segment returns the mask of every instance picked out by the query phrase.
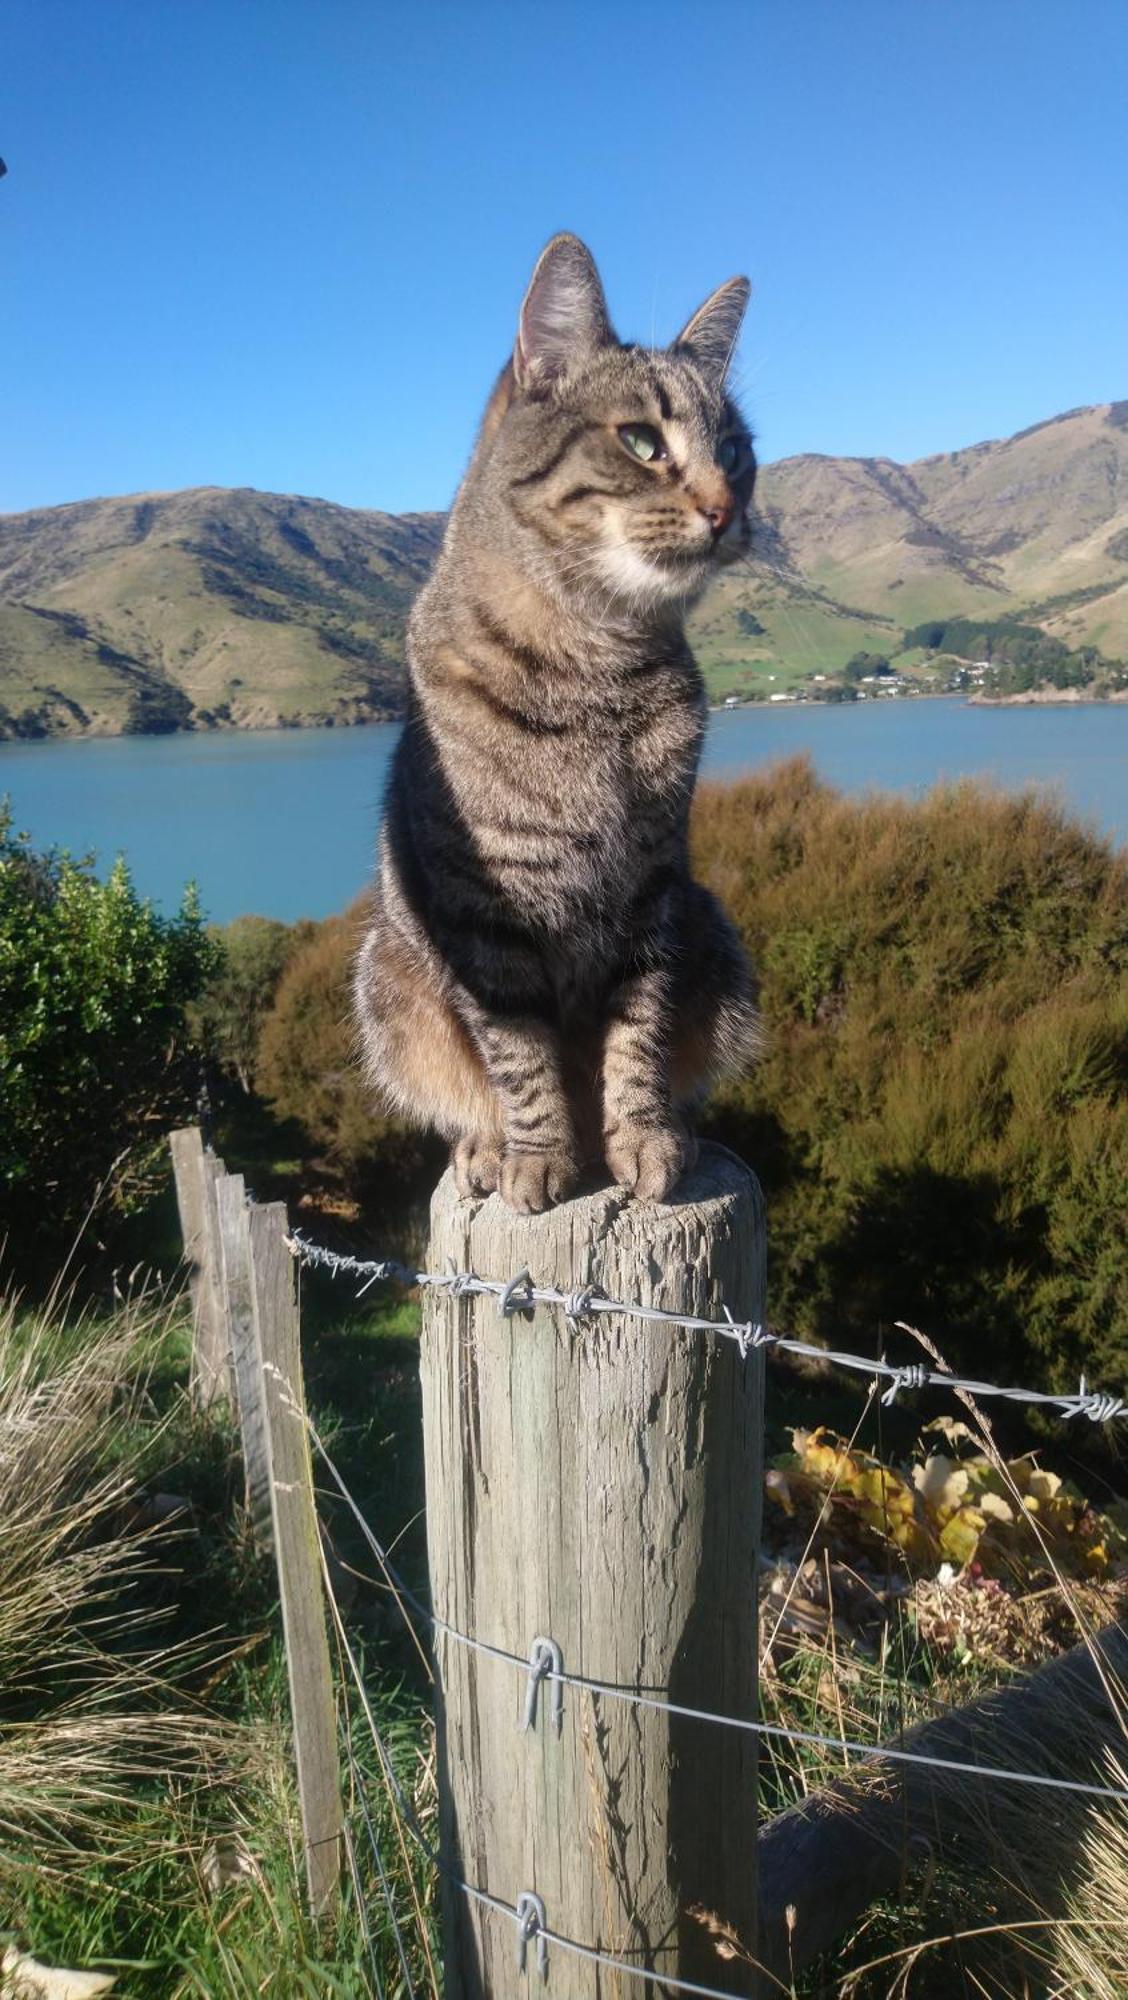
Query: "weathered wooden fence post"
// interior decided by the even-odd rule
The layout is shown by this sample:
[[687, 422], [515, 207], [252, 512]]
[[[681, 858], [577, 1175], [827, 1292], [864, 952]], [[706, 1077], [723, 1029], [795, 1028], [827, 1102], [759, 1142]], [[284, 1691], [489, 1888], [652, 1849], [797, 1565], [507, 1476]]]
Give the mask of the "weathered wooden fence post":
[[224, 1171], [222, 1160], [204, 1145], [199, 1127], [188, 1127], [170, 1133], [170, 1145], [185, 1258], [190, 1267], [193, 1308], [192, 1389], [196, 1402], [205, 1407], [218, 1395], [234, 1399], [219, 1254], [219, 1234], [216, 1207], [216, 1182]]
[[[556, 1307], [501, 1315], [496, 1299], [431, 1291], [425, 1295], [422, 1359], [430, 1575], [435, 1615], [459, 1632], [526, 1658], [537, 1637], [560, 1646], [564, 1671], [653, 1698], [750, 1720], [756, 1714], [756, 1576], [762, 1480], [762, 1355], [728, 1340], [614, 1314], [569, 1319]], [[514, 1906], [525, 1891], [543, 1898], [547, 1929], [653, 1973], [748, 1993], [751, 1968], [722, 1958], [694, 1909], [719, 1917], [755, 1949], [756, 1735], [567, 1687], [559, 1738], [551, 1721], [551, 1688], [541, 1687], [535, 1730], [523, 1730], [528, 1678], [511, 1664], [471, 1650], [437, 1628], [440, 1817], [448, 2000], [506, 2000], [529, 1989], [516, 1964], [514, 1923], [453, 1887], [452, 1875]], [[433, 1200], [429, 1267], [508, 1277], [527, 1267], [534, 1282], [570, 1291], [594, 1283], [610, 1297], [715, 1317], [760, 1320], [763, 1308], [764, 1233], [759, 1189], [748, 1169], [719, 1149], [708, 1148], [674, 1206], [641, 1207], [611, 1190], [530, 1219], [514, 1215], [498, 1200], [459, 1202], [448, 1174]], [[553, 2000], [638, 1999], [641, 1983], [550, 1946]]]
[[244, 1461], [246, 1502], [256, 1543], [265, 1550], [273, 1546], [271, 1483], [263, 1377], [255, 1324], [250, 1254], [250, 1221], [243, 1175], [220, 1175], [215, 1185], [220, 1271], [229, 1351], [236, 1392]]
[[324, 1611], [320, 1533], [315, 1506], [310, 1442], [306, 1424], [295, 1267], [288, 1248], [285, 1204], [249, 1205], [242, 1175], [228, 1175], [194, 1126], [169, 1135], [179, 1210], [193, 1298], [193, 1392], [203, 1404], [222, 1393], [231, 1399], [240, 1419], [249, 1508], [257, 1541], [274, 1549], [281, 1602], [309, 1898], [316, 1917], [329, 1911], [338, 1893], [343, 1819], [339, 1780], [334, 1693]]
[[260, 1367], [275, 1551], [278, 1571], [310, 1903], [315, 1916], [327, 1912], [339, 1888], [342, 1823], [334, 1697], [325, 1619], [320, 1550], [301, 1369], [295, 1268], [286, 1243], [287, 1227], [285, 1204], [275, 1203], [250, 1208], [247, 1218], [254, 1335]]

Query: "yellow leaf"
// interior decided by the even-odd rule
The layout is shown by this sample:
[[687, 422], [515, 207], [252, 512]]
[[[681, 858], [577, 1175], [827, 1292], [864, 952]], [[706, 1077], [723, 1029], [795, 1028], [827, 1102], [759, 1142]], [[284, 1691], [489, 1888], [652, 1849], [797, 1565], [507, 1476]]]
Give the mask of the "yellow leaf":
[[967, 1506], [958, 1510], [945, 1524], [940, 1533], [940, 1548], [946, 1557], [962, 1569], [974, 1558], [985, 1523], [983, 1515], [975, 1508]]

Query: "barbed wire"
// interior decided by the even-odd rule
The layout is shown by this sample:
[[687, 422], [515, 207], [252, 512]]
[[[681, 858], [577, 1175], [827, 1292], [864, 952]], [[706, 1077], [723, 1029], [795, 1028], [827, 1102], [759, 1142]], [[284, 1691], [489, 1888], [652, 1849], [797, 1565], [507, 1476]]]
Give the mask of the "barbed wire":
[[1084, 1416], [1096, 1424], [1121, 1420], [1128, 1414], [1128, 1398], [1089, 1389], [1083, 1375], [1075, 1395], [981, 1382], [916, 1362], [902, 1364], [823, 1347], [778, 1332], [759, 1322], [737, 1322], [727, 1311], [723, 1321], [610, 1298], [592, 1283], [568, 1291], [534, 1284], [526, 1268], [507, 1280], [483, 1278], [474, 1273], [451, 1270], [441, 1274], [415, 1270], [395, 1259], [361, 1259], [329, 1249], [292, 1229], [284, 1240], [291, 1253], [303, 1266], [328, 1270], [331, 1275], [364, 1278], [358, 1298], [378, 1282], [397, 1282], [406, 1286], [447, 1292], [455, 1298], [475, 1295], [494, 1296], [503, 1316], [542, 1305], [559, 1308], [573, 1324], [593, 1315], [618, 1313], [646, 1322], [675, 1326], [735, 1341], [743, 1356], [755, 1349], [776, 1350], [888, 1382], [880, 1402], [888, 1408], [903, 1391], [939, 1387], [951, 1392], [1053, 1409], [1066, 1419]]
[[[528, 1657], [463, 1632], [429, 1608], [405, 1582], [365, 1518], [308, 1414], [305, 1420], [312, 1442], [395, 1592], [427, 1624], [462, 1647], [517, 1668], [527, 1679], [530, 1698], [540, 1682], [707, 1724], [733, 1728], [756, 1735], [856, 1757], [934, 1769], [987, 1782], [1002, 1782], [1033, 1786], [1107, 1801], [1128, 1802], [1128, 1788], [935, 1756], [894, 1746], [868, 1744], [834, 1735], [794, 1728], [789, 1725], [721, 1714], [678, 1704], [656, 1694], [608, 1683], [549, 1664], [542, 1650], [546, 1641], [535, 1638]], [[532, 1697], [526, 1707], [526, 1727], [536, 1707]]]

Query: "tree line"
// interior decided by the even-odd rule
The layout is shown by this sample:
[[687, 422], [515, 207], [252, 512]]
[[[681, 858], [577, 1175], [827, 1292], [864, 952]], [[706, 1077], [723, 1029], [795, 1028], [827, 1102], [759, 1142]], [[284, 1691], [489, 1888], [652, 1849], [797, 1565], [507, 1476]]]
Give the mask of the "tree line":
[[1106, 678], [1112, 686], [1123, 684], [1128, 676], [1123, 662], [1107, 658], [1093, 645], [1070, 649], [1062, 640], [1034, 626], [1009, 617], [987, 620], [962, 617], [927, 621], [904, 631], [904, 649], [921, 647], [971, 662], [985, 662], [989, 665], [991, 690], [1002, 694], [1027, 692], [1045, 684], [1063, 689], [1087, 687]]

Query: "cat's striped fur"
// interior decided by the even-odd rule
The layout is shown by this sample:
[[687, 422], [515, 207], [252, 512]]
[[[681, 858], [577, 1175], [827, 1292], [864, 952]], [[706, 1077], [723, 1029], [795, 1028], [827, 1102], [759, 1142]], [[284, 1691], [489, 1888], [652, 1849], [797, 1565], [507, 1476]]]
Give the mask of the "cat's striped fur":
[[728, 919], [688, 872], [687, 818], [705, 723], [704, 687], [682, 631], [683, 610], [715, 568], [746, 547], [755, 465], [749, 435], [724, 383], [749, 288], [738, 278], [712, 295], [669, 349], [653, 351], [617, 343], [592, 257], [575, 237], [557, 236], [542, 254], [523, 305], [514, 355], [495, 388], [434, 569], [410, 619], [410, 704], [389, 787], [373, 923], [359, 954], [355, 992], [370, 1076], [386, 1103], [449, 1136], [462, 1192], [499, 1191], [514, 1208], [533, 1212], [567, 1196], [586, 1167], [602, 1165], [641, 1199], [666, 1199], [689, 1160], [693, 1144], [681, 1112], [711, 1076], [744, 1066], [756, 1050], [757, 1020], [750, 972]]

